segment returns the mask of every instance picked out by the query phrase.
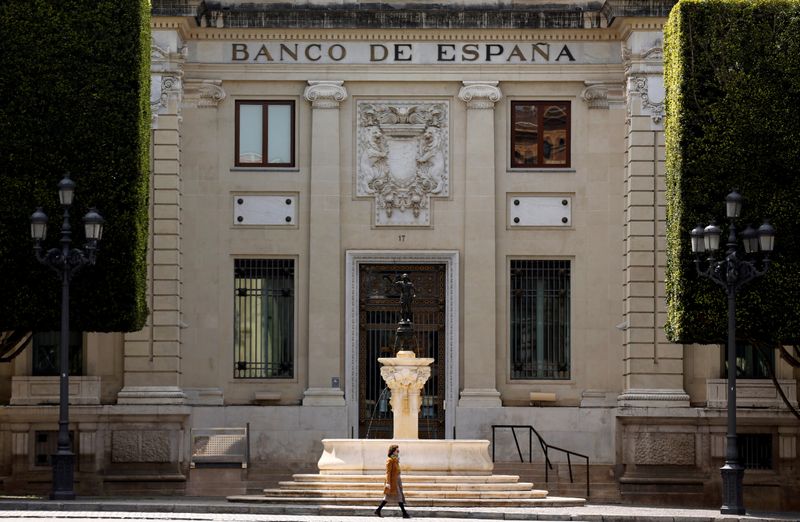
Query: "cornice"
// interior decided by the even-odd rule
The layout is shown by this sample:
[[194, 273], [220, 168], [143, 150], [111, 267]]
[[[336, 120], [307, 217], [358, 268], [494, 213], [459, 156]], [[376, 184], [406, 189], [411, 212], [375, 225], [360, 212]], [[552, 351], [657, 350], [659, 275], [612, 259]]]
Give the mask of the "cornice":
[[462, 41], [474, 42], [506, 40], [540, 42], [545, 41], [617, 41], [620, 37], [617, 31], [606, 29], [573, 30], [569, 29], [557, 30], [541, 30], [537, 31], [510, 29], [460, 29], [438, 30], [426, 29], [392, 30], [310, 28], [284, 29], [253, 28], [239, 29], [208, 27], [194, 27], [188, 31], [187, 38], [193, 40], [211, 40], [242, 41], [251, 40], [302, 41]]

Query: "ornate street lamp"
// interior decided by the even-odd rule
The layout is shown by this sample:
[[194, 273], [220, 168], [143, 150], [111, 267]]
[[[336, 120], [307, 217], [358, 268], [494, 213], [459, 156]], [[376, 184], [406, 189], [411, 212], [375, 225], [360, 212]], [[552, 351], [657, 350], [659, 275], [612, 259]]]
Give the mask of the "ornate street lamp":
[[[723, 488], [723, 504], [720, 510], [722, 514], [745, 514], [742, 485], [744, 470], [739, 461], [737, 445], [736, 424], [736, 361], [735, 302], [737, 290], [750, 281], [765, 274], [770, 266], [769, 256], [774, 246], [775, 230], [767, 221], [756, 231], [749, 224], [740, 235], [744, 249], [744, 254], [739, 254], [735, 221], [740, 216], [742, 197], [734, 189], [726, 198], [726, 213], [729, 220], [729, 233], [724, 257], [718, 260], [716, 256], [720, 248], [721, 229], [713, 223], [705, 227], [699, 223], [690, 233], [692, 251], [695, 256], [695, 265], [699, 275], [710, 279], [721, 286], [726, 290], [728, 301], [728, 327], [727, 364], [728, 383], [727, 394], [727, 441], [725, 465], [721, 469]], [[757, 259], [751, 259], [759, 250], [763, 252], [762, 269], [757, 268]], [[703, 253], [707, 254], [705, 269], [702, 257]]]
[[75, 498], [74, 485], [74, 454], [71, 450], [68, 430], [69, 420], [68, 412], [69, 342], [69, 285], [72, 277], [83, 265], [91, 265], [95, 263], [97, 243], [101, 238], [104, 221], [93, 207], [84, 218], [86, 242], [84, 250], [71, 248], [71, 226], [69, 220], [69, 209], [73, 201], [75, 183], [66, 175], [59, 184], [59, 199], [64, 211], [61, 229], [60, 247], [44, 251], [41, 243], [46, 237], [48, 219], [40, 206], [31, 216], [31, 236], [34, 241], [34, 251], [38, 261], [56, 271], [62, 281], [60, 348], [60, 374], [59, 427], [57, 453], [52, 455], [53, 477], [53, 490], [50, 498], [57, 500], [70, 500]]

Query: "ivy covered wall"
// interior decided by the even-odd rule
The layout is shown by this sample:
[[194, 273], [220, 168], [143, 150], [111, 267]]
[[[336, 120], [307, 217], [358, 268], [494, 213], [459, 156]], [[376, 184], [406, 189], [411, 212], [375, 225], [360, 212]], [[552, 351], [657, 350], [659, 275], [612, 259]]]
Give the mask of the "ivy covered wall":
[[800, 340], [800, 117], [797, 108], [800, 103], [800, 0], [681, 0], [672, 10], [665, 32], [667, 223], [667, 261], [668, 337], [675, 342], [723, 343], [727, 335], [727, 307], [724, 289], [696, 275], [688, 232], [699, 222], [706, 224], [714, 218], [728, 237], [723, 198], [734, 187], [745, 197], [740, 223], [758, 225], [768, 217], [777, 231], [776, 250], [769, 273], [745, 286], [737, 296], [737, 337], [789, 344]]
[[67, 171], [77, 185], [72, 211], [73, 247], [82, 247], [84, 239], [81, 217], [94, 205], [107, 221], [95, 266], [85, 268], [75, 276], [71, 289], [71, 325], [73, 330], [96, 331], [129, 331], [141, 328], [146, 318], [146, 255], [148, 222], [150, 6], [148, 0], [16, 0], [0, 3], [0, 54], [3, 58], [3, 70], [0, 74], [0, 286], [0, 331], [17, 329], [42, 330], [58, 329], [60, 317], [60, 282], [54, 272], [35, 261], [30, 238], [29, 216], [41, 204], [50, 220], [46, 247], [57, 247], [62, 216], [56, 186]]

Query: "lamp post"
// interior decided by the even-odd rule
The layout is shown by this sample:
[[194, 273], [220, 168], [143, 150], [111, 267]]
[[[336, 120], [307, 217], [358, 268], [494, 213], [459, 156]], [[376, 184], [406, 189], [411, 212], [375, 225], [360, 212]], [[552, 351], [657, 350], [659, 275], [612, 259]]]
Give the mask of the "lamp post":
[[[756, 230], [749, 225], [739, 234], [744, 248], [744, 256], [739, 253], [735, 220], [740, 216], [742, 196], [734, 190], [726, 198], [726, 214], [729, 221], [729, 232], [724, 257], [718, 260], [716, 256], [720, 248], [721, 229], [713, 223], [705, 227], [700, 224], [690, 232], [692, 253], [694, 253], [696, 270], [701, 277], [706, 277], [726, 289], [728, 308], [728, 323], [727, 370], [728, 377], [727, 398], [727, 439], [725, 464], [721, 469], [723, 488], [723, 504], [720, 510], [722, 514], [744, 514], [742, 483], [744, 471], [738, 457], [736, 427], [736, 348], [735, 302], [737, 291], [745, 284], [767, 272], [770, 263], [769, 256], [774, 247], [775, 229], [766, 221]], [[756, 259], [751, 259], [759, 250], [764, 253], [762, 269], [757, 268]], [[707, 256], [705, 269], [702, 256], [705, 252]]]
[[58, 184], [60, 202], [63, 208], [63, 217], [60, 242], [61, 246], [44, 251], [41, 243], [46, 237], [48, 219], [40, 206], [31, 216], [31, 236], [34, 241], [34, 252], [39, 262], [55, 270], [62, 281], [60, 345], [60, 371], [59, 424], [57, 453], [52, 455], [53, 477], [53, 490], [50, 498], [57, 500], [70, 500], [75, 498], [74, 485], [74, 454], [71, 450], [68, 430], [69, 420], [68, 414], [69, 394], [68, 386], [69, 370], [69, 286], [71, 278], [82, 266], [95, 264], [97, 242], [101, 239], [104, 220], [93, 207], [84, 217], [85, 233], [87, 243], [84, 250], [70, 248], [72, 231], [69, 219], [69, 209], [72, 204], [76, 184], [66, 175]]

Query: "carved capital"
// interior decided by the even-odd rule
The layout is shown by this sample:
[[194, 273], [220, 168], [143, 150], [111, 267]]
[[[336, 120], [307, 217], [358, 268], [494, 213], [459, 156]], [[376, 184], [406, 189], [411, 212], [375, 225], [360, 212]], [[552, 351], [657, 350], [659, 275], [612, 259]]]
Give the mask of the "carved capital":
[[304, 93], [305, 99], [312, 103], [312, 107], [316, 109], [334, 109], [338, 108], [340, 103], [348, 97], [347, 91], [343, 86], [344, 81], [309, 81]]
[[458, 96], [460, 100], [466, 103], [469, 109], [493, 109], [495, 103], [501, 99], [502, 93], [498, 87], [498, 81], [462, 81], [463, 86], [460, 90]]
[[624, 106], [624, 84], [617, 82], [607, 82], [585, 81], [586, 88], [582, 91], [581, 96], [588, 104], [590, 109], [608, 109], [612, 107], [616, 108]]
[[183, 107], [216, 108], [226, 97], [226, 93], [222, 87], [222, 80], [213, 80], [185, 79], [184, 86]]

